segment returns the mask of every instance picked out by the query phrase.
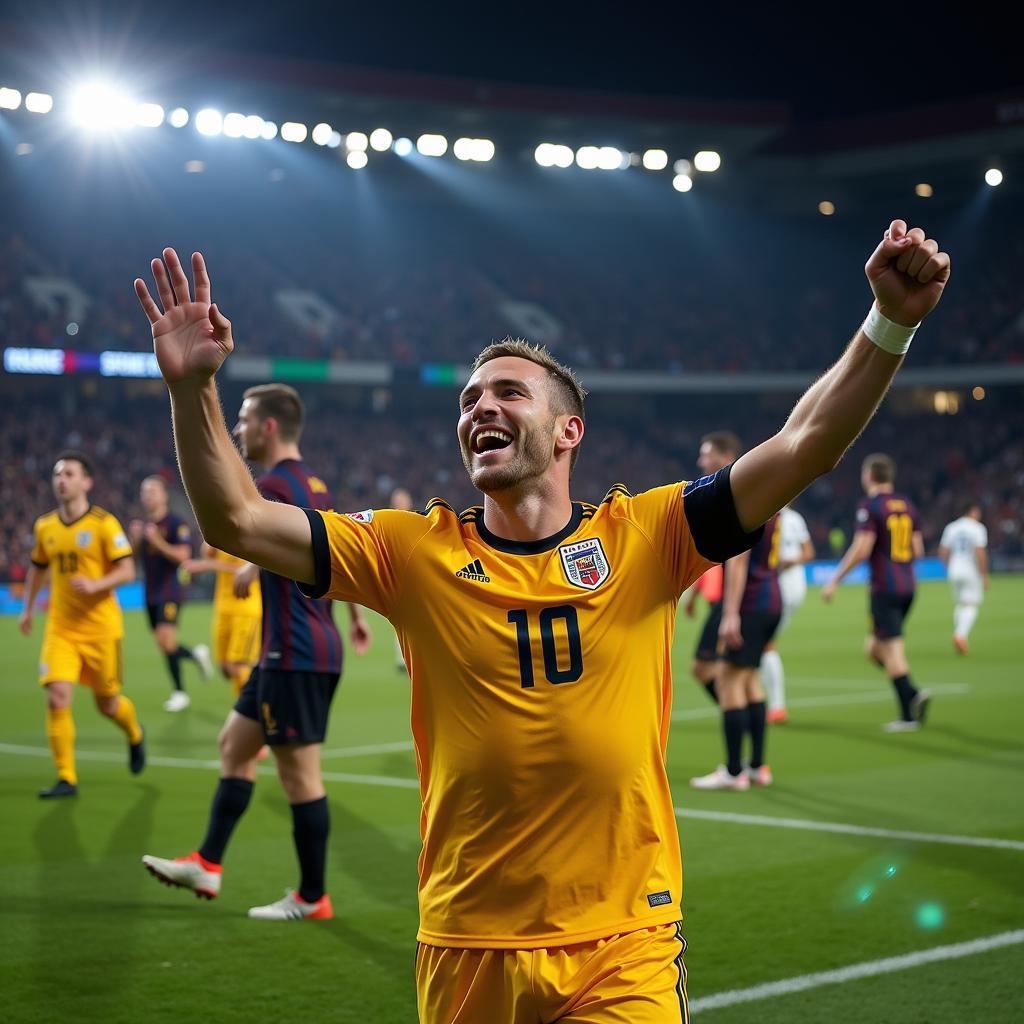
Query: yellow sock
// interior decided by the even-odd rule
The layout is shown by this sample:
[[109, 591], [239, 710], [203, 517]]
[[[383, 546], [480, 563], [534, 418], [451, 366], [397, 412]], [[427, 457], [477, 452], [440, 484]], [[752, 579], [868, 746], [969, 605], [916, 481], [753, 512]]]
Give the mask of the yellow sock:
[[138, 721], [135, 705], [128, 696], [120, 695], [118, 703], [118, 707], [112, 719], [129, 737], [130, 743], [135, 744], [142, 740], [142, 730]]
[[251, 666], [244, 665], [240, 666], [235, 666], [232, 670], [231, 679], [233, 684], [235, 696], [237, 698], [248, 679], [252, 670]]
[[58, 709], [47, 709], [47, 735], [59, 778], [75, 785], [77, 784], [74, 750], [76, 732], [71, 707]]

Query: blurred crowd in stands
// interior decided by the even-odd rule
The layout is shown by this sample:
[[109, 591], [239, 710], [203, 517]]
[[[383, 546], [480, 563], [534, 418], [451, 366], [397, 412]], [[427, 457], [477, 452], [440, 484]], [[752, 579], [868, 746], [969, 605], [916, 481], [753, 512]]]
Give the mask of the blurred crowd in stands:
[[[899, 465], [898, 485], [920, 508], [927, 549], [934, 554], [942, 527], [970, 501], [982, 502], [994, 554], [1011, 560], [1024, 554], [1024, 403], [1005, 403], [987, 415], [978, 408], [992, 403], [975, 403], [959, 416], [901, 415], [883, 410], [834, 473], [814, 484], [794, 504], [807, 517], [819, 557], [831, 557], [830, 531], [839, 528], [847, 541], [853, 529], [854, 506], [860, 496], [859, 465], [864, 455], [877, 450], [891, 453]], [[97, 404], [72, 415], [62, 415], [59, 401], [10, 403], [0, 415], [0, 579], [22, 579], [28, 566], [33, 519], [54, 506], [49, 477], [54, 456], [64, 447], [79, 447], [95, 459], [97, 470], [93, 499], [125, 521], [138, 514], [138, 484], [147, 473], [163, 472], [174, 487], [176, 508], [188, 513], [175, 467], [166, 399], [155, 397], [124, 403], [117, 412]], [[395, 486], [408, 488], [419, 506], [434, 495], [443, 496], [459, 509], [481, 501], [469, 484], [457, 450], [454, 403], [451, 415], [390, 411], [377, 415], [312, 409], [303, 443], [305, 458], [333, 489], [336, 509], [347, 511], [386, 506]], [[778, 428], [781, 416], [745, 411], [743, 398], [723, 399], [722, 412], [713, 421], [682, 406], [673, 414], [636, 421], [591, 409], [587, 436], [573, 482], [574, 497], [599, 502], [611, 483], [620, 482], [635, 490], [697, 475], [695, 461], [702, 433], [724, 427], [736, 430], [749, 445]]]
[[[207, 250], [218, 305], [231, 319], [244, 354], [409, 364], [436, 362], [466, 364], [489, 339], [522, 334], [548, 343], [578, 369], [655, 370], [672, 374], [814, 371], [837, 354], [865, 314], [871, 297], [860, 269], [868, 252], [863, 240], [777, 242], [744, 253], [719, 242], [711, 259], [697, 259], [687, 238], [643, 246], [635, 237], [619, 252], [578, 230], [578, 247], [570, 250], [513, 234], [489, 243], [453, 219], [446, 236], [433, 246], [411, 228], [379, 242], [370, 252], [341, 244], [331, 231], [309, 233], [286, 254], [265, 238], [248, 241], [220, 235]], [[136, 236], [105, 242], [102, 259], [85, 259], [61, 242], [50, 247], [25, 234], [0, 234], [0, 338], [5, 346], [52, 347], [90, 351], [148, 349], [149, 335], [132, 291], [132, 278], [148, 274], [149, 259], [160, 250], [142, 246]], [[1018, 285], [1024, 262], [1024, 232], [1008, 232], [998, 250], [979, 251], [971, 261], [958, 259], [956, 283], [911, 355], [913, 366], [1024, 361], [1024, 303]], [[278, 298], [288, 292], [314, 293], [328, 313], [302, 325]], [[88, 304], [76, 312], [61, 295], [33, 296], [31, 282], [58, 278], [72, 280]], [[551, 330], [545, 337], [536, 309]]]

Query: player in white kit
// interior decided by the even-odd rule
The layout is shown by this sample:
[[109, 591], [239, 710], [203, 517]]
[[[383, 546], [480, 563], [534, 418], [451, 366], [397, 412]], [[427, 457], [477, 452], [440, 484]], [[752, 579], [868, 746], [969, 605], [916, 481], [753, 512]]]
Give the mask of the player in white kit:
[[989, 584], [989, 575], [987, 549], [988, 540], [987, 529], [981, 521], [983, 513], [980, 505], [972, 503], [961, 517], [948, 524], [941, 535], [939, 554], [947, 566], [947, 573], [955, 604], [953, 643], [960, 655], [968, 653], [968, 636], [978, 614], [979, 608]]
[[778, 558], [778, 575], [783, 605], [782, 617], [774, 640], [766, 647], [760, 666], [761, 676], [768, 700], [767, 721], [772, 724], [782, 724], [789, 718], [785, 705], [785, 676], [782, 660], [776, 648], [776, 641], [794, 612], [804, 601], [807, 590], [806, 575], [804, 565], [813, 558], [815, 553], [806, 522], [801, 514], [787, 506], [780, 511], [780, 534]]

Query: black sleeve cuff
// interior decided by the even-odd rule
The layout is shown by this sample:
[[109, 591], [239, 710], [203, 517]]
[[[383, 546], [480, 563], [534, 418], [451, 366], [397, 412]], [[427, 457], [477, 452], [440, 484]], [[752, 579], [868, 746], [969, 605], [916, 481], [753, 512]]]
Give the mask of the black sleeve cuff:
[[31, 559], [31, 564], [39, 569], [45, 569], [49, 567], [49, 562], [41, 562]]
[[330, 551], [326, 528], [321, 514], [317, 510], [303, 509], [310, 524], [315, 579], [312, 584], [297, 583], [299, 590], [308, 597], [314, 599], [324, 598], [330, 588], [331, 578], [331, 566]]
[[764, 525], [747, 534], [739, 523], [730, 483], [731, 464], [716, 473], [691, 482], [683, 489], [684, 511], [697, 550], [705, 559], [720, 563], [753, 547], [763, 535]]

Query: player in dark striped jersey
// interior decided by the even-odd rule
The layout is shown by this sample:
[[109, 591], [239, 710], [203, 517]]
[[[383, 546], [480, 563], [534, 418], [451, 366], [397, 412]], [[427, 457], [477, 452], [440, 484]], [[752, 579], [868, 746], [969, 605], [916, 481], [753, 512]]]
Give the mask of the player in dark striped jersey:
[[[259, 751], [266, 742], [275, 753], [279, 778], [291, 805], [294, 837], [300, 868], [300, 884], [279, 901], [249, 910], [249, 917], [278, 920], [333, 917], [332, 903], [324, 888], [329, 815], [320, 766], [320, 748], [325, 736], [330, 707], [342, 670], [343, 652], [330, 601], [313, 600], [303, 595], [290, 579], [267, 571], [259, 572], [263, 606], [263, 644], [259, 663], [242, 690], [220, 736], [222, 775], [212, 803], [207, 833], [203, 843], [188, 857], [171, 860], [145, 855], [143, 864], [160, 879], [211, 899], [219, 893], [223, 855], [233, 830], [251, 800]], [[328, 510], [331, 505], [328, 488], [303, 460], [298, 445], [305, 413], [297, 391], [285, 385], [268, 384], [246, 390], [234, 434], [246, 458], [269, 468], [256, 484], [265, 499], [310, 509]], [[361, 654], [369, 646], [369, 632], [360, 608], [350, 604], [352, 646]], [[254, 582], [258, 569], [249, 566], [238, 574], [235, 581]]]
[[172, 682], [172, 692], [163, 709], [176, 713], [190, 706], [190, 699], [182, 683], [181, 659], [194, 660], [206, 680], [212, 678], [212, 664], [209, 648], [203, 643], [190, 648], [179, 642], [179, 623], [185, 597], [185, 588], [179, 576], [180, 564], [191, 556], [191, 526], [170, 510], [167, 483], [161, 476], [153, 475], [144, 479], [140, 486], [140, 500], [146, 516], [145, 521], [133, 520], [129, 527], [130, 538], [143, 566], [147, 615], [159, 650], [164, 654]]
[[[691, 786], [700, 789], [748, 790], [751, 783], [766, 786], [773, 783], [771, 769], [764, 761], [764, 745], [766, 729], [766, 702], [760, 679], [760, 662], [765, 649], [776, 633], [782, 614], [782, 600], [777, 571], [781, 535], [779, 514], [775, 514], [767, 520], [761, 537], [752, 549], [726, 561], [719, 640], [722, 652], [716, 677], [717, 693], [722, 709], [726, 762], [710, 774], [691, 779]], [[749, 732], [751, 739], [751, 755], [747, 766], [742, 761], [743, 738]]]
[[866, 654], [885, 669], [893, 684], [900, 710], [900, 718], [882, 727], [889, 732], [916, 731], [924, 721], [931, 695], [925, 690], [918, 690], [911, 682], [903, 637], [903, 625], [915, 597], [914, 559], [923, 556], [924, 550], [915, 506], [894, 488], [896, 469], [894, 461], [885, 454], [872, 454], [863, 461], [861, 479], [867, 497], [858, 504], [854, 538], [831, 580], [822, 590], [823, 600], [830, 602], [839, 583], [855, 567], [866, 559], [870, 560], [870, 607], [873, 630], [866, 642]]

